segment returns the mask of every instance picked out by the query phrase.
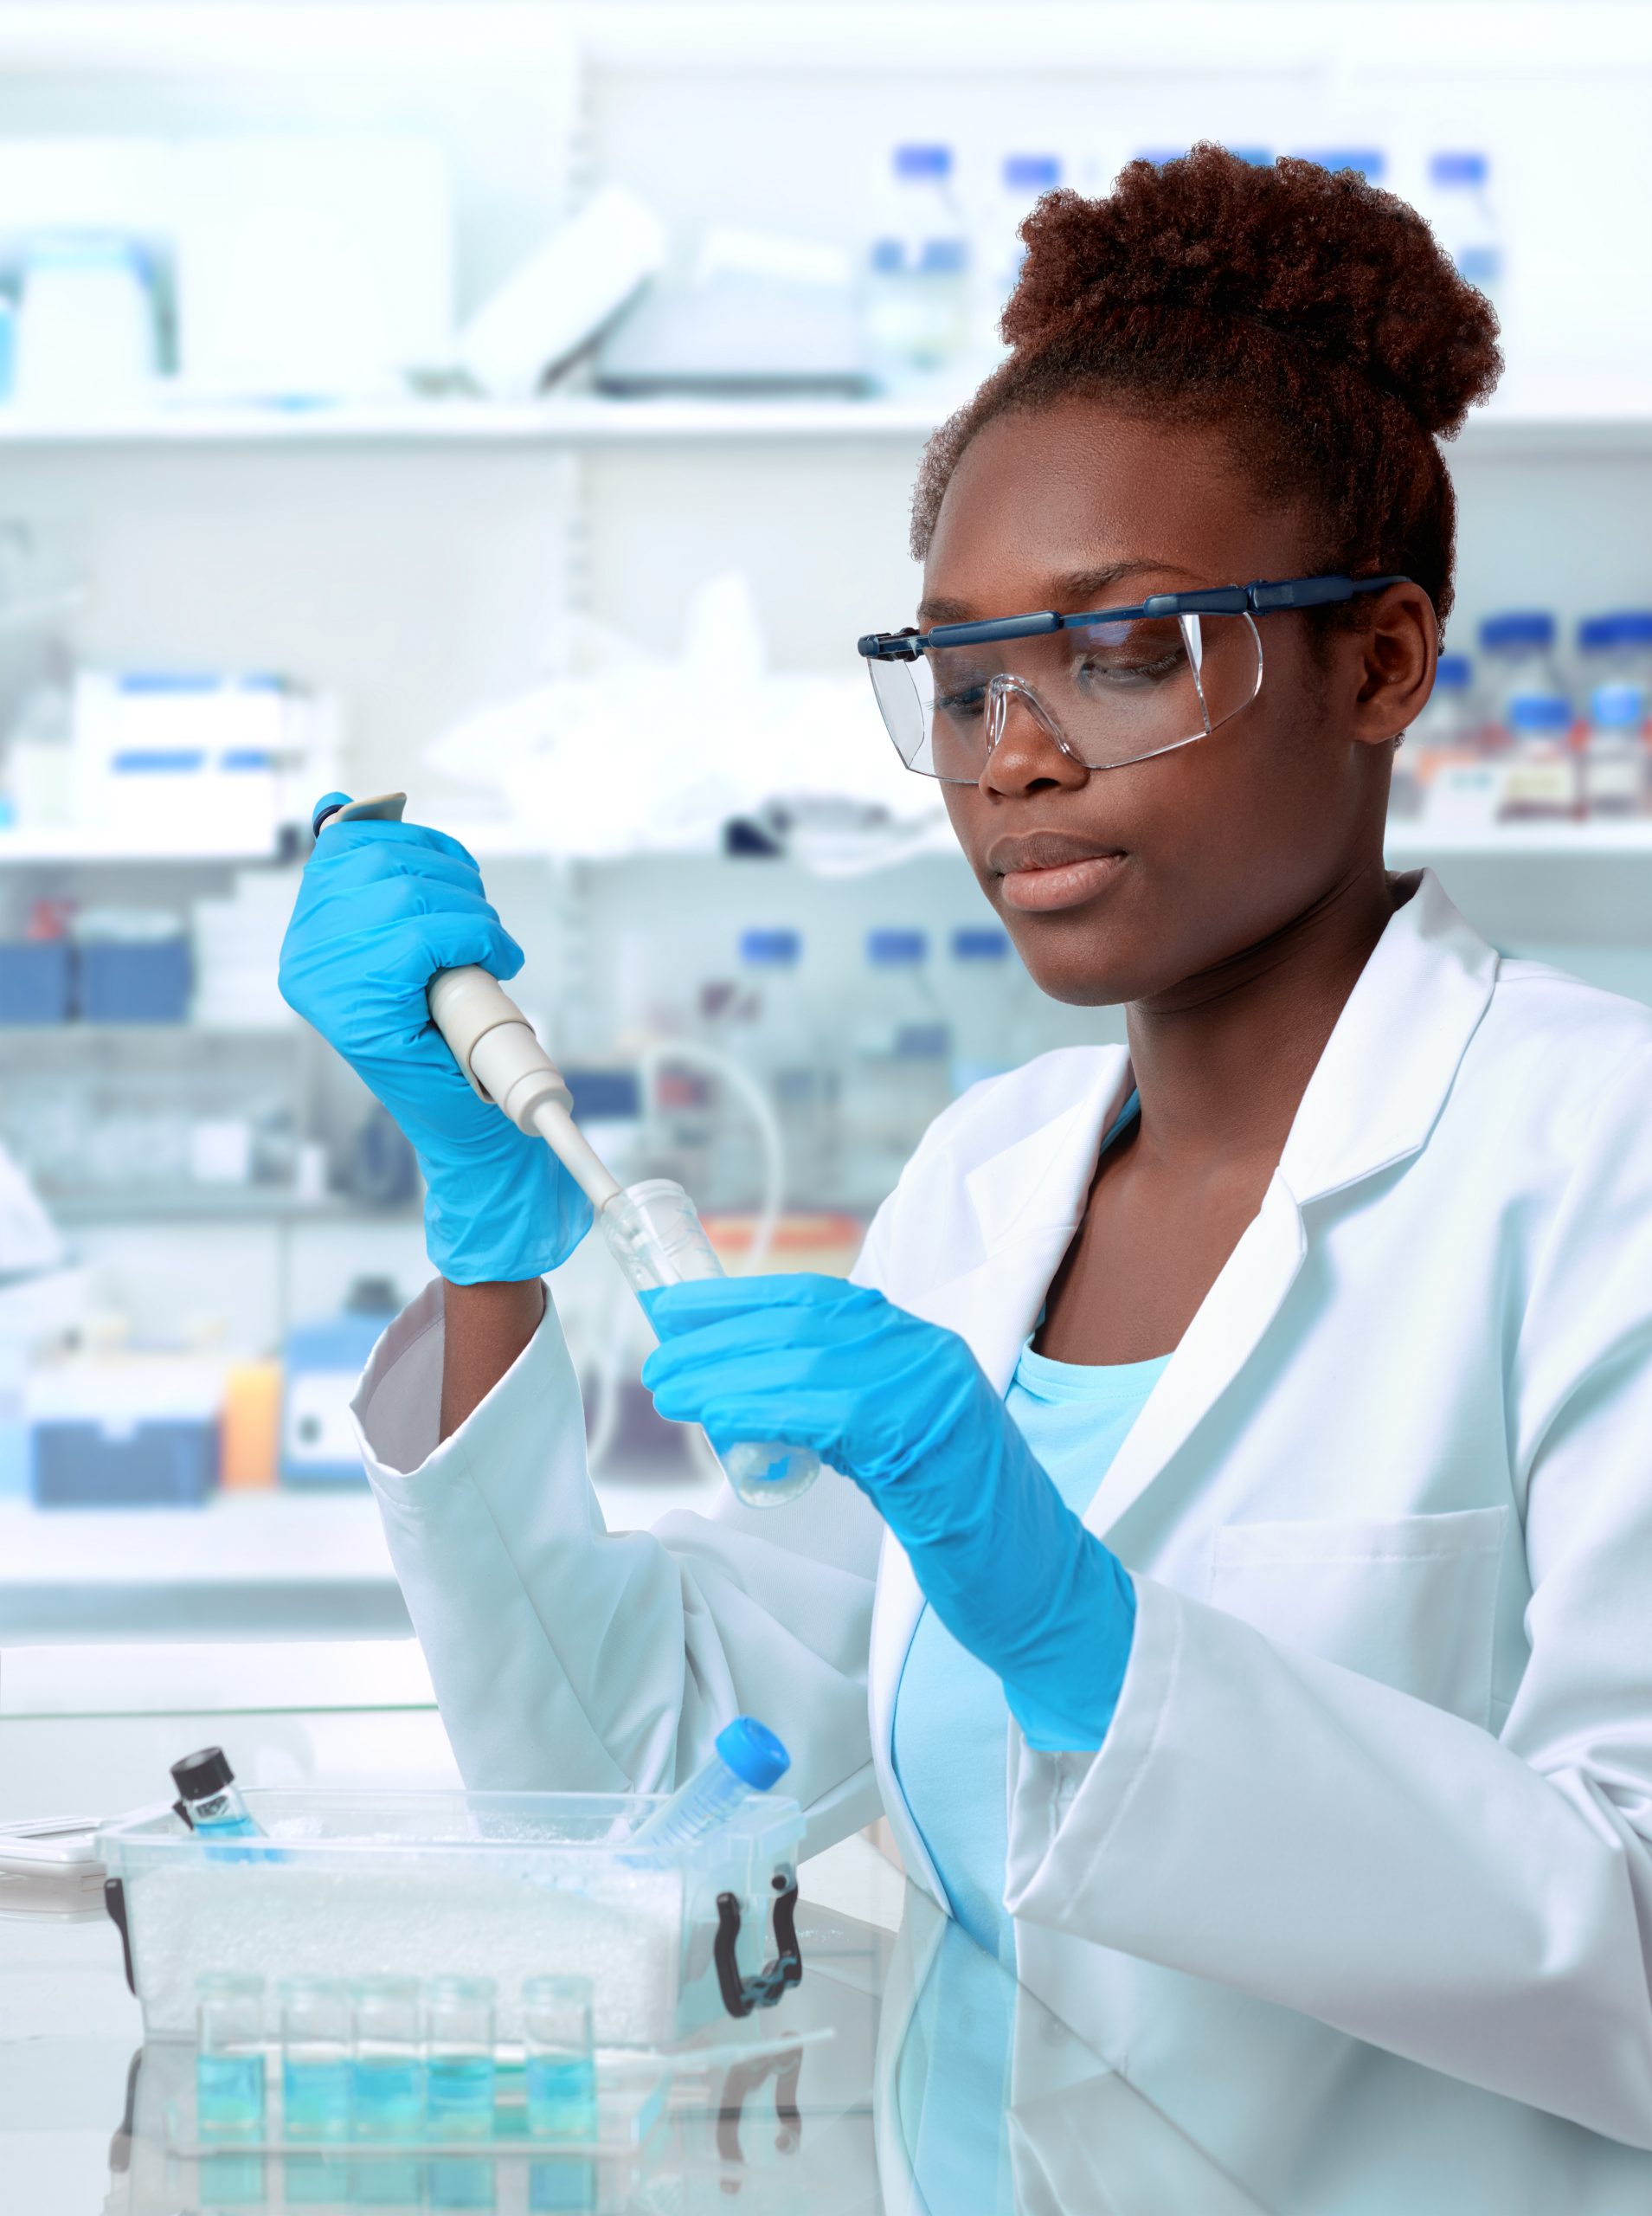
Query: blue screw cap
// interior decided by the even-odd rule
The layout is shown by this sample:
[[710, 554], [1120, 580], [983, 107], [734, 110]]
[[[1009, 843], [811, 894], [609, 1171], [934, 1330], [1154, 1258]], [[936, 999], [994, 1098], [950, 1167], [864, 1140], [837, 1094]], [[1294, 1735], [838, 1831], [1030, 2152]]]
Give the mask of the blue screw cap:
[[790, 1756], [778, 1736], [753, 1717], [737, 1717], [718, 1734], [715, 1743], [719, 1755], [731, 1771], [755, 1791], [768, 1790], [790, 1767]]

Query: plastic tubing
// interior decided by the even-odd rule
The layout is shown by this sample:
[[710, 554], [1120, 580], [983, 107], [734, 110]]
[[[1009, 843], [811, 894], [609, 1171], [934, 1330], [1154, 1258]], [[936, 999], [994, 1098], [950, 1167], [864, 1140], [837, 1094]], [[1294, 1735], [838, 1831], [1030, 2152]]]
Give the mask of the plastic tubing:
[[[519, 1009], [490, 974], [472, 965], [438, 973], [427, 992], [432, 1018], [474, 1089], [526, 1131], [543, 1137], [591, 1201], [604, 1240], [635, 1292], [724, 1274], [688, 1194], [672, 1180], [652, 1180], [622, 1189], [572, 1120], [569, 1087]], [[737, 1442], [717, 1455], [734, 1491], [749, 1506], [771, 1507], [799, 1497], [820, 1475], [820, 1464], [811, 1451], [773, 1442]]]

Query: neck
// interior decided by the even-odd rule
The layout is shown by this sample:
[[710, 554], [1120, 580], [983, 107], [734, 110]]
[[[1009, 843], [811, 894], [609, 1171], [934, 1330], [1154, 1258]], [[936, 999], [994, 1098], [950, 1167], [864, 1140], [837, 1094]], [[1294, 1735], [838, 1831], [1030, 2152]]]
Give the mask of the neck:
[[1265, 1159], [1270, 1172], [1278, 1160], [1308, 1083], [1355, 982], [1397, 906], [1410, 894], [1389, 880], [1379, 861], [1347, 874], [1279, 930], [1159, 996], [1128, 1005], [1127, 1024], [1133, 1072], [1141, 1100], [1141, 1143], [1161, 1162], [1192, 1168]]

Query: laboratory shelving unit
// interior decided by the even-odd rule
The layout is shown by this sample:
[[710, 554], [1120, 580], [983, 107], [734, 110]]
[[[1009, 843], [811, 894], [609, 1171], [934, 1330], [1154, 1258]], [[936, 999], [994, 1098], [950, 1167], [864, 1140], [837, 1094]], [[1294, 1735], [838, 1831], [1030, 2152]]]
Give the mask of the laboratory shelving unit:
[[[809, 236], [841, 235], [862, 169], [897, 138], [935, 136], [1001, 150], [1051, 135], [1108, 164], [1135, 148], [1208, 133], [1248, 143], [1487, 144], [1512, 185], [1516, 150], [1542, 146], [1545, 164], [1502, 209], [1533, 325], [1564, 336], [1466, 430], [1452, 457], [1462, 499], [1462, 630], [1489, 607], [1558, 600], [1564, 615], [1652, 597], [1652, 379], [1591, 371], [1580, 350], [1604, 330], [1630, 363], [1637, 275], [1608, 299], [1574, 248], [1604, 208], [1638, 206], [1644, 113], [1652, 90], [1652, 15], [1613, 5], [1308, 0], [363, 0], [354, 5], [0, 0], [0, 133], [407, 128], [441, 137], [454, 163], [461, 312], [473, 305], [593, 182], [616, 176], [666, 211], [684, 255], [708, 222], [762, 222]], [[344, 698], [348, 779], [361, 790], [398, 785], [474, 849], [539, 981], [595, 961], [589, 915], [615, 912], [627, 865], [550, 866], [533, 826], [509, 822], [422, 769], [423, 747], [475, 703], [525, 691], [558, 661], [574, 615], [674, 650], [689, 592], [723, 569], [747, 570], [777, 667], [841, 667], [857, 635], [910, 605], [905, 495], [935, 408], [907, 402], [614, 402], [580, 388], [580, 373], [531, 406], [412, 401], [281, 411], [234, 405], [68, 419], [0, 410], [0, 512], [81, 518], [96, 590], [85, 629], [90, 654], [285, 668]], [[219, 1288], [231, 1337], [267, 1344], [291, 1315], [324, 1312], [363, 1270], [419, 1280], [418, 1220], [248, 1193], [73, 1206], [76, 1241], [117, 1285], [183, 1313]], [[1389, 846], [1397, 867], [1429, 862], [1500, 944], [1555, 953], [1652, 997], [1652, 822], [1444, 832], [1397, 822]], [[708, 908], [749, 896], [753, 920], [786, 920], [807, 904], [811, 944], [968, 901], [962, 863], [935, 859], [823, 892], [778, 863], [737, 879], [711, 857], [670, 863], [674, 885], [700, 872]], [[0, 834], [0, 888], [69, 883], [138, 898], [162, 875], [185, 897], [277, 854], [128, 847], [119, 836]], [[369, 1503], [313, 1500], [217, 1504], [200, 1525], [227, 1587], [297, 1519], [340, 1570], [358, 1558]], [[77, 1523], [63, 1517], [40, 1571], [50, 1586]]]

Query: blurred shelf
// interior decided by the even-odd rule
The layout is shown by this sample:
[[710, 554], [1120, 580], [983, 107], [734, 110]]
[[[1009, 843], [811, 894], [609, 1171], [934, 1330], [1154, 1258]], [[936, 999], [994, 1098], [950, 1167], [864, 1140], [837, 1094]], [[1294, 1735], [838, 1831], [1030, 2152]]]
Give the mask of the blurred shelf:
[[57, 1043], [89, 1041], [122, 1045], [152, 1040], [175, 1045], [181, 1040], [197, 1040], [215, 1045], [244, 1041], [260, 1044], [300, 1040], [305, 1034], [298, 1017], [291, 1015], [283, 1020], [255, 1024], [221, 1025], [192, 1021], [96, 1021], [83, 1020], [48, 1023], [0, 1023], [0, 1041], [16, 1039], [33, 1049]]
[[443, 447], [531, 444], [576, 446], [712, 441], [922, 441], [938, 421], [937, 408], [893, 402], [691, 400], [624, 401], [572, 395], [522, 406], [467, 401], [340, 405], [293, 409], [251, 406], [147, 410], [138, 414], [60, 418], [0, 409], [0, 447], [248, 446], [313, 444], [410, 445]]
[[[937, 400], [672, 399], [627, 401], [582, 393], [511, 406], [479, 401], [355, 403], [290, 409], [250, 405], [148, 409], [137, 413], [56, 417], [0, 408], [0, 448], [364, 447], [455, 448], [535, 445], [575, 448], [670, 444], [884, 444], [907, 452], [925, 440], [941, 418], [968, 396], [963, 390]], [[1527, 407], [1495, 409], [1472, 416], [1453, 451], [1472, 457], [1652, 454], [1652, 389], [1644, 396], [1602, 404], [1586, 394], [1553, 396]]]
[[1390, 860], [1402, 861], [1474, 856], [1518, 861], [1532, 860], [1595, 860], [1608, 856], [1652, 856], [1652, 818], [1620, 822], [1567, 823], [1535, 821], [1527, 825], [1430, 829], [1425, 823], [1391, 822], [1385, 842]]
[[[212, 1637], [246, 1639], [331, 1635], [367, 1639], [406, 1637], [411, 1630], [373, 1498], [364, 1487], [309, 1492], [278, 1491], [218, 1494], [203, 1509], [36, 1510], [26, 1502], [0, 1500], [0, 1645], [62, 1639], [137, 1639]], [[595, 1489], [608, 1530], [640, 1529], [672, 1508], [704, 1508], [715, 1496], [718, 1481], [685, 1463], [675, 1473], [620, 1469], [598, 1479]]]
[[272, 861], [280, 858], [281, 842], [239, 845], [179, 837], [164, 843], [134, 844], [130, 834], [115, 828], [79, 828], [60, 829], [0, 831], [0, 862], [30, 863], [125, 862], [138, 865], [169, 865], [192, 861], [206, 866], [230, 866], [253, 861]]
[[[1432, 828], [1411, 821], [1391, 824], [1387, 842], [1392, 854], [1490, 855], [1514, 860], [1652, 854], [1652, 817], [1623, 822], [1548, 823], [1479, 828]], [[204, 867], [281, 860], [274, 852], [139, 849], [80, 834], [19, 834], [0, 833], [0, 863], [12, 861], [171, 866], [191, 861]], [[501, 817], [467, 819], [437, 809], [434, 821], [481, 860], [517, 860], [592, 869], [657, 858], [646, 854], [581, 858], [551, 855], [534, 827]], [[669, 860], [722, 863], [722, 854], [686, 854], [674, 849]]]
[[236, 1222], [417, 1224], [421, 1214], [416, 1202], [376, 1208], [333, 1196], [312, 1201], [254, 1188], [222, 1186], [104, 1195], [55, 1194], [42, 1187], [40, 1196], [58, 1224], [91, 1228], [101, 1225]]

